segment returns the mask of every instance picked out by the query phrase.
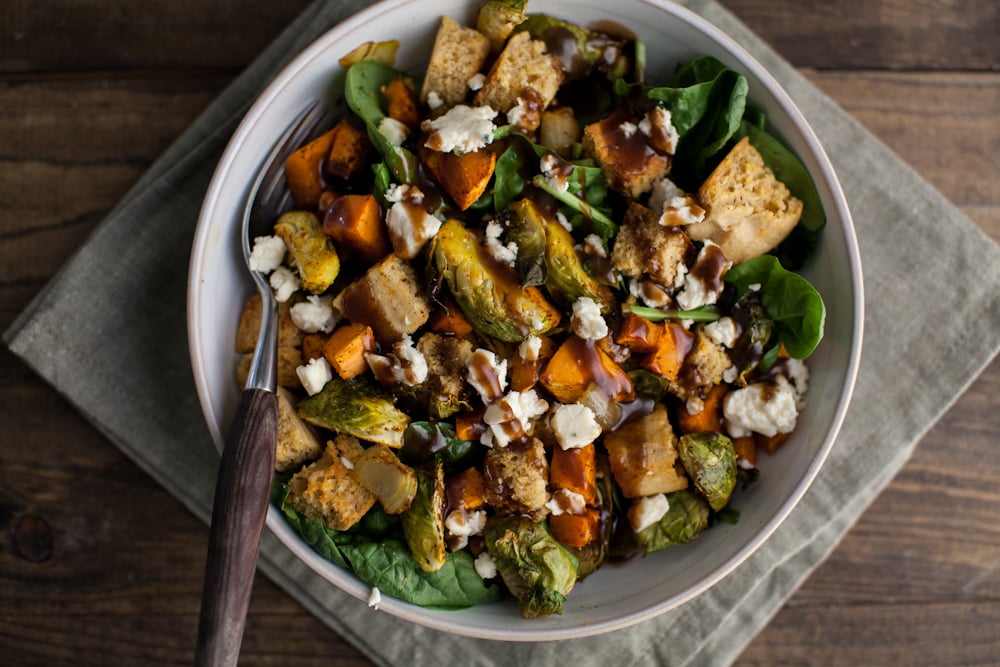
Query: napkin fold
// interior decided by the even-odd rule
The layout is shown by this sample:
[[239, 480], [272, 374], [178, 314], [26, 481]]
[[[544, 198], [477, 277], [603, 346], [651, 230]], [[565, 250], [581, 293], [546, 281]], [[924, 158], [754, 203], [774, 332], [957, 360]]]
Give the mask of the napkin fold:
[[[743, 45], [780, 81], [815, 129], [839, 175], [853, 213], [862, 254], [866, 292], [865, 348], [854, 398], [838, 441], [810, 490], [788, 518], [753, 556], [705, 594], [650, 621], [599, 637], [562, 642], [520, 644], [467, 639], [419, 627], [373, 611], [315, 575], [269, 533], [264, 536], [259, 566], [267, 575], [379, 665], [454, 664], [488, 667], [511, 664], [603, 664], [611, 658], [618, 665], [720, 665], [730, 663], [836, 544], [907, 459], [916, 443], [998, 351], [995, 323], [1000, 322], [1000, 248], [870, 134], [713, 0], [680, 2], [716, 25]], [[67, 398], [118, 447], [204, 521], [209, 521], [218, 459], [196, 397], [186, 341], [186, 278], [189, 254], [201, 201], [221, 152], [252, 100], [283, 66], [319, 34], [368, 4], [358, 0], [319, 0], [298, 17], [262, 55], [224, 91], [152, 167], [3, 336], [9, 347]], [[948, 303], [948, 321], [940, 321], [938, 303]]]

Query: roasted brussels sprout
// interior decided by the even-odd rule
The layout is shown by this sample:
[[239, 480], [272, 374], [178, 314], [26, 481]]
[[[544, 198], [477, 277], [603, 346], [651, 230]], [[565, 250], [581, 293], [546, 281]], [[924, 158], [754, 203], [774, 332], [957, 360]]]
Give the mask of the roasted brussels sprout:
[[340, 433], [351, 435], [360, 439], [397, 448], [402, 445], [402, 436], [411, 419], [406, 414], [396, 408], [387, 391], [368, 376], [360, 376], [346, 381], [335, 376], [326, 384], [321, 392], [299, 402], [298, 415], [308, 423]]
[[315, 294], [320, 294], [329, 288], [339, 273], [340, 261], [331, 239], [323, 232], [322, 224], [314, 213], [303, 211], [291, 211], [282, 215], [274, 227], [275, 234], [284, 241], [300, 276], [303, 289]]
[[577, 578], [578, 560], [553, 538], [543, 523], [535, 523], [526, 517], [509, 516], [492, 518], [488, 521], [485, 533], [487, 546], [500, 574], [508, 588], [517, 599], [523, 616], [530, 618], [562, 612], [565, 599], [574, 586]]
[[474, 328], [486, 335], [508, 342], [519, 342], [530, 336], [547, 332], [557, 325], [561, 316], [560, 311], [549, 303], [537, 288], [520, 286], [517, 275], [509, 267], [494, 260], [472, 234], [457, 220], [451, 219], [443, 224], [433, 242], [431, 253], [436, 269], [447, 283], [458, 305]]
[[586, 76], [595, 68], [606, 70], [608, 78], [612, 80], [625, 75], [628, 69], [628, 63], [623, 53], [624, 42], [605, 34], [592, 31], [582, 26], [544, 14], [531, 14], [515, 28], [516, 32], [527, 31], [533, 39], [544, 41], [550, 53], [558, 54], [568, 78], [578, 78]]
[[504, 238], [505, 242], [514, 242], [518, 249], [514, 267], [518, 274], [522, 285], [529, 286], [543, 285], [546, 280], [546, 267], [545, 252], [546, 242], [544, 221], [537, 209], [529, 200], [523, 199], [513, 203], [508, 207], [509, 219]]
[[713, 510], [718, 511], [728, 503], [736, 482], [737, 474], [736, 452], [730, 439], [719, 433], [706, 431], [682, 436], [678, 442], [679, 457], [688, 475], [695, 487], [706, 499]]
[[638, 532], [636, 538], [639, 545], [648, 554], [676, 545], [691, 541], [696, 537], [708, 526], [709, 506], [703, 498], [688, 490], [683, 490], [666, 495], [669, 505], [667, 513], [657, 522]]
[[401, 515], [402, 525], [407, 544], [421, 569], [427, 572], [435, 572], [443, 566], [446, 558], [445, 528], [444, 524], [445, 492], [443, 466], [440, 461], [435, 461], [414, 468], [417, 476], [417, 491], [409, 508]]
[[507, 38], [518, 24], [525, 20], [525, 8], [528, 0], [486, 0], [480, 8], [477, 18], [477, 29], [490, 40], [492, 51], [498, 52]]
[[362, 484], [377, 497], [386, 513], [391, 514], [399, 514], [409, 508], [417, 490], [417, 477], [412, 468], [402, 463], [395, 453], [383, 445], [374, 445], [366, 450], [354, 463], [355, 475]]
[[600, 307], [602, 315], [607, 315], [615, 309], [617, 305], [614, 295], [608, 287], [599, 283], [587, 273], [574, 247], [574, 238], [557, 220], [545, 220], [545, 253], [547, 272], [545, 285], [550, 295], [570, 305], [582, 296], [591, 297]]

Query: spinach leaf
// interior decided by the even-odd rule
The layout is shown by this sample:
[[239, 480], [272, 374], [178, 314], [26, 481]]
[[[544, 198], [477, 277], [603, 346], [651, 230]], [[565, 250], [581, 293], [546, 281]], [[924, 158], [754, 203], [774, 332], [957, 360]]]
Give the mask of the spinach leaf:
[[823, 336], [825, 321], [825, 307], [820, 295], [810, 283], [799, 275], [785, 269], [777, 258], [771, 255], [764, 255], [730, 268], [725, 277], [725, 281], [736, 286], [742, 295], [753, 285], [760, 285], [762, 304], [772, 319], [778, 338], [792, 357], [802, 360], [810, 355]]
[[495, 166], [494, 175], [493, 202], [495, 211], [502, 211], [521, 194], [526, 183], [520, 172], [525, 163], [524, 158], [515, 146], [511, 144], [498, 158]]
[[369, 139], [383, 157], [386, 164], [396, 179], [402, 183], [410, 183], [416, 179], [417, 160], [415, 155], [403, 147], [393, 145], [379, 130], [379, 124], [387, 116], [383, 110], [381, 88], [403, 73], [393, 68], [373, 60], [365, 60], [348, 67], [345, 77], [344, 92], [348, 107], [365, 123]]
[[321, 523], [317, 521], [306, 519], [285, 503], [290, 489], [286, 483], [275, 480], [272, 489], [272, 501], [277, 505], [287, 521], [295, 531], [299, 533], [308, 544], [323, 557], [341, 567], [349, 568], [349, 565], [340, 547], [352, 539], [348, 534], [330, 530]]
[[439, 459], [446, 466], [451, 466], [465, 459], [473, 452], [476, 443], [458, 438], [452, 424], [445, 422], [437, 422], [417, 421], [410, 424], [404, 433], [402, 447], [399, 451], [399, 458], [410, 466], [433, 457]]
[[745, 121], [741, 125], [735, 138], [748, 137], [751, 143], [761, 154], [766, 165], [772, 170], [776, 177], [786, 185], [791, 193], [803, 202], [803, 212], [799, 223], [777, 249], [776, 253], [784, 265], [793, 269], [801, 268], [806, 258], [810, 255], [818, 240], [819, 234], [826, 222], [824, 211], [814, 183], [805, 167], [796, 155], [763, 129], [764, 126]]

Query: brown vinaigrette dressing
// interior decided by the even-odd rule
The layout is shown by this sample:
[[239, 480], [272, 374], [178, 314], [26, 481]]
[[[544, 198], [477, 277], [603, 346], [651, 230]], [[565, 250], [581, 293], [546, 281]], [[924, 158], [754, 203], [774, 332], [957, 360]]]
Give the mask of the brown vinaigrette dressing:
[[723, 278], [728, 262], [721, 248], [715, 245], [706, 245], [703, 249], [701, 255], [690, 271], [690, 275], [706, 285], [707, 290], [717, 294], [721, 293], [724, 285]]

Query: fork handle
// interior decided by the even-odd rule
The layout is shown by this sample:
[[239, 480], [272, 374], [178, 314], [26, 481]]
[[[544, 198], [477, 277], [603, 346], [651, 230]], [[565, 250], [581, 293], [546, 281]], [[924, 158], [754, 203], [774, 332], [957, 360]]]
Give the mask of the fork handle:
[[278, 407], [276, 394], [262, 389], [246, 389], [241, 393], [232, 435], [223, 450], [217, 479], [209, 540], [195, 660], [197, 667], [218, 667], [236, 665], [239, 654], [261, 537], [270, 496], [274, 465]]

